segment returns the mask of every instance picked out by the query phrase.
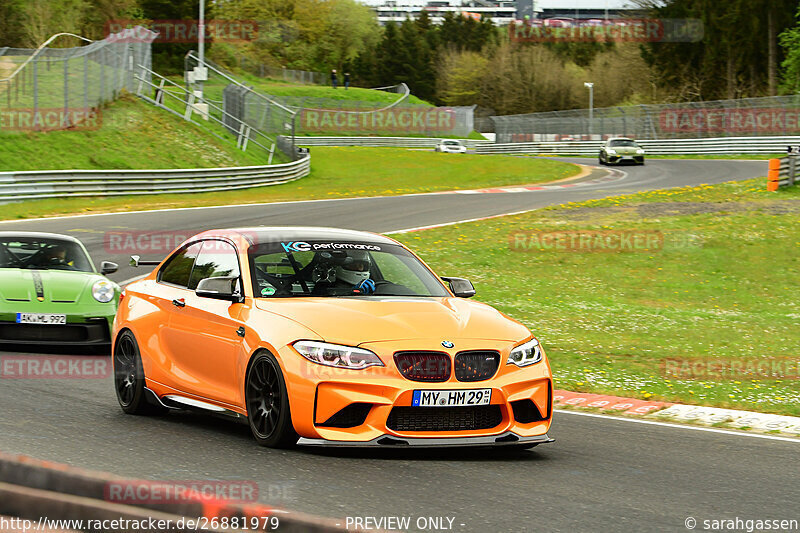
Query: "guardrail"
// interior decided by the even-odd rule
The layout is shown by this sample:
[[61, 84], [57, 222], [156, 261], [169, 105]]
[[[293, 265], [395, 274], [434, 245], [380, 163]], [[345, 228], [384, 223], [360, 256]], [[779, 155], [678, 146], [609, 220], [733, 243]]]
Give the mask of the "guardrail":
[[[643, 147], [648, 155], [676, 155], [680, 154], [695, 155], [756, 154], [767, 154], [784, 153], [788, 145], [800, 145], [800, 136], [781, 136], [779, 137], [730, 137], [724, 138], [639, 140], [635, 141]], [[575, 141], [481, 144], [476, 146], [477, 153], [522, 153], [576, 155], [597, 155], [602, 141]]]
[[10, 524], [11, 531], [57, 530], [66, 531], [64, 527], [86, 531], [99, 531], [101, 522], [103, 531], [162, 531], [185, 533], [200, 531], [225, 532], [235, 531], [305, 533], [362, 532], [362, 528], [351, 529], [342, 526], [343, 520], [328, 519], [296, 512], [288, 512], [261, 503], [232, 501], [168, 482], [156, 482], [128, 479], [104, 473], [85, 470], [61, 464], [0, 452], [0, 520]]
[[[429, 138], [415, 137], [374, 137], [352, 136], [332, 137], [334, 136], [318, 136], [308, 137], [298, 136], [294, 139], [297, 146], [331, 146], [390, 147], [427, 148], [432, 148], [442, 140], [442, 137]], [[487, 140], [463, 139], [458, 139], [469, 148], [475, 148], [479, 146], [491, 145], [491, 141]]]
[[768, 181], [767, 191], [775, 191], [782, 187], [791, 186], [797, 184], [798, 165], [798, 154], [791, 154], [782, 158], [774, 158], [769, 160]]
[[87, 196], [113, 196], [138, 194], [191, 193], [240, 189], [285, 183], [307, 176], [310, 171], [310, 154], [290, 163], [272, 165], [199, 169], [133, 170], [64, 170], [0, 172], [0, 201]]

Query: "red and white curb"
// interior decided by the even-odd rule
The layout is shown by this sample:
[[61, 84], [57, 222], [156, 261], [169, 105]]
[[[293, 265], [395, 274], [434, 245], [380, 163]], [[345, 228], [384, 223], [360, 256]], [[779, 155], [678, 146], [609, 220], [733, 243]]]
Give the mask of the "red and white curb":
[[599, 410], [605, 413], [641, 417], [647, 419], [714, 426], [723, 425], [728, 428], [741, 429], [764, 433], [771, 433], [796, 437], [800, 437], [800, 417], [796, 417], [746, 411], [645, 400], [589, 393], [554, 390], [554, 407], [587, 408]]
[[444, 191], [439, 194], [467, 194], [508, 193], [516, 193], [547, 190], [554, 190], [600, 184], [617, 181], [624, 178], [625, 174], [620, 172], [589, 180], [572, 183], [568, 183], [548, 185], [528, 185], [507, 187], [485, 188], [481, 189], [463, 190]]

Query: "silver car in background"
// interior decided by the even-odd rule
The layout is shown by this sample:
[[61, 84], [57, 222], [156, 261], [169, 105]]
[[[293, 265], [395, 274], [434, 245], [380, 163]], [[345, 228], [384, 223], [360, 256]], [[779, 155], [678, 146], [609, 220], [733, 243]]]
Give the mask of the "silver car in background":
[[436, 145], [434, 149], [436, 152], [451, 153], [467, 153], [467, 149], [465, 145], [459, 140], [453, 139], [443, 139]]

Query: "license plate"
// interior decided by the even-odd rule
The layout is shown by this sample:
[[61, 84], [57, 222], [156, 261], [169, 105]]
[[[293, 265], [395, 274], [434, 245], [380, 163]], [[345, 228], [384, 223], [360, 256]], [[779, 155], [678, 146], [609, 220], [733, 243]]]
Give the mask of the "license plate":
[[30, 313], [17, 313], [16, 318], [16, 323], [29, 324], [57, 325], [66, 324], [66, 315], [62, 314], [52, 314]]
[[488, 388], [486, 389], [435, 390], [415, 390], [413, 394], [412, 406], [419, 407], [446, 407], [465, 406], [486, 405], [490, 404], [492, 389]]

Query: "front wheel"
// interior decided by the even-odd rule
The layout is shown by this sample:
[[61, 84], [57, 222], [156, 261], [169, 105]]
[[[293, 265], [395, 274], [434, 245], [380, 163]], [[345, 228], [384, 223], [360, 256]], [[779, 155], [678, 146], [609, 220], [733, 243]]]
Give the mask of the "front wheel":
[[277, 360], [271, 353], [263, 352], [255, 356], [251, 364], [246, 377], [245, 393], [248, 421], [254, 437], [258, 444], [265, 447], [282, 448], [292, 446], [297, 442], [298, 436], [295, 432], [292, 424], [287, 389], [280, 366]]

